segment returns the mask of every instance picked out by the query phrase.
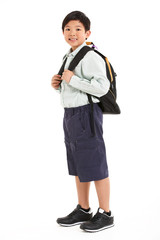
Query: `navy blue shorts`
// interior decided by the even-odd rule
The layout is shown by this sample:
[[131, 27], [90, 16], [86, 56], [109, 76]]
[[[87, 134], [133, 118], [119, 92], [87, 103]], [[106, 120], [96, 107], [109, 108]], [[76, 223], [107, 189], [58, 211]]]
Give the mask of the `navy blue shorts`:
[[64, 135], [67, 157], [68, 169], [70, 175], [78, 176], [81, 182], [87, 182], [100, 180], [109, 177], [108, 171], [108, 167], [107, 163], [106, 154], [105, 144], [103, 138], [103, 115], [101, 110], [97, 103], [94, 103], [94, 121], [96, 134], [97, 135], [93, 136], [91, 126], [91, 108], [90, 104], [78, 107], [72, 108], [64, 108], [64, 117], [63, 121]]

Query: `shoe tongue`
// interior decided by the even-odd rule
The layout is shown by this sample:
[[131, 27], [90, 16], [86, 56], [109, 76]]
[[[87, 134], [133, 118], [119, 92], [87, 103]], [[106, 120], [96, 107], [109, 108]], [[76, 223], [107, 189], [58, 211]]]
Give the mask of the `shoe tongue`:
[[104, 210], [100, 208], [98, 208], [98, 212], [100, 213], [104, 213]]
[[81, 205], [79, 203], [77, 206], [78, 211], [80, 208], [81, 210]]

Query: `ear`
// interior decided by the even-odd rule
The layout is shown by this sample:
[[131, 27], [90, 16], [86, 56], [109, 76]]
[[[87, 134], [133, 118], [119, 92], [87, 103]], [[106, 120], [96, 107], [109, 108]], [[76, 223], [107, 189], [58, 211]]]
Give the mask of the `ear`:
[[89, 30], [87, 31], [86, 32], [86, 38], [89, 38], [90, 34], [91, 36], [91, 31]]

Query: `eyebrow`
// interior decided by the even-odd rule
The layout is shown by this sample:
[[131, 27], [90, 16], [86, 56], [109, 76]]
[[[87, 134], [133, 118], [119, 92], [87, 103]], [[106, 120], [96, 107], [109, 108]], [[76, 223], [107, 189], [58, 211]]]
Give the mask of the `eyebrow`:
[[[83, 27], [78, 25], [76, 26], [74, 27]], [[67, 27], [71, 27], [68, 25], [66, 25], [65, 28]]]

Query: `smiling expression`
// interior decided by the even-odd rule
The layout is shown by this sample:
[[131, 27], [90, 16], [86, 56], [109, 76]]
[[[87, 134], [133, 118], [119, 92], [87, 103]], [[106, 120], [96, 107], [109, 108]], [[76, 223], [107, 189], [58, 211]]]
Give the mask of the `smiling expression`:
[[90, 30], [86, 31], [84, 26], [80, 21], [76, 20], [72, 20], [67, 23], [67, 24], [64, 28], [64, 33], [63, 31], [64, 37], [67, 43], [71, 46], [73, 51], [82, 44], [83, 44], [87, 37], [88, 38], [90, 36], [91, 32]]

